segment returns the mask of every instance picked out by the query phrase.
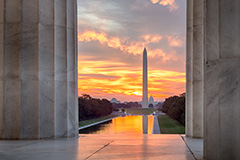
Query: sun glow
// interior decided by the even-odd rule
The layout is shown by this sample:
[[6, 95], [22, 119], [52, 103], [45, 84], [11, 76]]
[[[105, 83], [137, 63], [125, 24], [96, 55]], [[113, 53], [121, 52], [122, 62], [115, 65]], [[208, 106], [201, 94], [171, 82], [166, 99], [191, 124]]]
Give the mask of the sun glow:
[[141, 1], [135, 0], [115, 1], [107, 0], [105, 4], [98, 0], [91, 1], [79, 1], [78, 18], [78, 50], [79, 54], [78, 67], [78, 93], [80, 95], [85, 93], [97, 98], [106, 98], [110, 100], [114, 97], [121, 101], [142, 101], [142, 60], [143, 48], [146, 47], [148, 52], [148, 94], [153, 96], [156, 101], [162, 101], [167, 97], [185, 92], [185, 34], [186, 23], [181, 23], [185, 20], [184, 13], [185, 15], [184, 1], [168, 0], [149, 0]]
[[133, 92], [133, 94], [138, 96], [142, 96], [142, 93], [138, 92]]
[[[129, 68], [129, 64], [122, 62], [111, 60], [88, 60], [92, 58], [89, 56], [83, 56], [79, 61], [79, 73], [78, 77], [79, 81], [79, 94], [87, 93], [93, 96], [103, 97], [103, 95], [108, 95], [109, 99], [115, 95], [124, 95], [124, 100], [128, 96], [136, 100], [140, 101], [142, 94], [142, 67]], [[181, 47], [184, 45], [183, 40], [177, 36], [146, 35], [142, 36], [143, 41], [135, 42], [125, 42], [121, 39], [117, 37], [109, 37], [105, 32], [98, 33], [94, 31], [86, 31], [79, 34], [78, 37], [80, 42], [88, 42], [97, 41], [106, 46], [116, 49], [118, 49], [129, 54], [137, 55], [138, 54], [142, 55], [143, 46], [152, 43], [156, 43], [161, 41], [164, 37], [171, 47]], [[150, 94], [156, 99], [163, 99], [174, 94], [178, 94], [184, 92], [185, 77], [185, 73], [158, 69], [150, 68], [148, 73], [149, 81], [148, 89]], [[151, 50], [148, 51], [149, 57], [153, 56], [161, 57], [162, 63], [166, 63], [169, 61], [178, 61], [178, 56], [173, 53], [166, 53], [161, 49], [157, 49]]]
[[[78, 89], [79, 95], [83, 93], [87, 93], [94, 96], [108, 95], [121, 94], [128, 96], [130, 96], [130, 99], [141, 100], [142, 92], [142, 68], [137, 68], [133, 70], [129, 70], [126, 64], [117, 62], [95, 61], [79, 60], [78, 71], [79, 69], [78, 81], [79, 79], [78, 85], [79, 85]], [[184, 90], [185, 77], [185, 73], [171, 71], [150, 69], [148, 73], [149, 81], [149, 86], [148, 84], [149, 92], [150, 97], [150, 93], [155, 98], [162, 99], [175, 93], [182, 93]], [[113, 63], [118, 66], [115, 68], [108, 68], [109, 63]]]

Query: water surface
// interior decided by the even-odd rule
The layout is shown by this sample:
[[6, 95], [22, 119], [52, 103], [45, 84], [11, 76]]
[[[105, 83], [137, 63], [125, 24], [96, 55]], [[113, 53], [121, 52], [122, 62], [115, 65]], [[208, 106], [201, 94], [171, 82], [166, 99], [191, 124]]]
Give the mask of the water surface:
[[103, 123], [98, 125], [93, 126], [79, 131], [80, 134], [143, 134], [143, 132], [148, 134], [152, 134], [153, 126], [154, 116], [144, 116], [138, 115], [136, 116], [131, 116], [119, 117], [115, 118], [108, 122]]

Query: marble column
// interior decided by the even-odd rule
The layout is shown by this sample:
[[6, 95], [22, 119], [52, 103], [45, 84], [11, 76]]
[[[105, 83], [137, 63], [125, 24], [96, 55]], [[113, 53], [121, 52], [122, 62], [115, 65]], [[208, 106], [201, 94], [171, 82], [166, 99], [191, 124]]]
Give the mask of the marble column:
[[78, 133], [77, 96], [77, 4], [77, 0], [0, 0], [0, 132], [0, 139], [36, 139], [49, 138], [76, 137]]
[[204, 155], [206, 159], [221, 160], [229, 159], [234, 160], [240, 159], [240, 154], [239, 150], [240, 146], [240, 81], [240, 6], [240, 0], [211, 0], [206, 1], [205, 28], [205, 63], [204, 67], [205, 71], [205, 79], [204, 83], [205, 89], [204, 95], [205, 117], [204, 144]]
[[203, 27], [204, 23], [203, 19], [204, 5], [204, 0], [188, 0], [187, 3], [187, 41], [186, 74], [186, 81], [187, 79], [186, 88], [186, 135], [190, 137], [197, 138], [203, 138], [203, 92], [204, 68], [203, 66], [204, 62], [204, 51], [203, 47], [204, 43]]
[[[188, 59], [187, 62], [189, 69], [187, 72], [188, 76], [187, 91], [189, 93], [187, 101], [188, 105], [195, 102], [193, 96], [197, 96], [200, 94], [193, 91], [193, 84], [189, 83], [190, 75], [194, 75], [194, 73], [199, 71], [195, 68], [190, 66], [194, 63], [194, 56], [199, 52], [194, 52], [194, 48], [202, 47], [203, 53], [204, 82], [203, 97], [202, 101], [204, 108], [204, 155], [205, 159], [214, 160], [236, 160], [240, 159], [240, 154], [239, 150], [240, 146], [240, 85], [240, 21], [240, 0], [205, 0], [200, 3], [199, 1], [188, 0], [188, 28], [187, 55]], [[194, 123], [190, 123], [190, 128], [188, 122], [192, 120], [194, 110], [188, 106], [187, 113], [191, 113], [189, 117], [187, 114], [187, 130], [194, 126]], [[198, 31], [196, 27], [203, 26], [199, 24], [194, 25], [194, 21], [198, 21], [202, 17], [204, 23], [203, 30]], [[203, 12], [194, 18], [194, 10], [198, 12], [200, 5]], [[193, 27], [189, 28], [191, 21]], [[189, 51], [193, 50], [192, 56]], [[187, 135], [192, 132], [187, 131]], [[195, 30], [199, 33], [194, 33]], [[196, 44], [191, 42], [196, 41]], [[201, 92], [202, 88], [198, 91]], [[198, 5], [194, 5], [195, 2]]]
[[4, 49], [4, 43], [3, 45], [4, 39], [4, 23], [3, 25], [4, 21], [3, 15], [4, 9], [4, 3], [2, 2], [5, 2], [1, 0], [0, 3], [0, 137], [4, 136], [3, 135], [3, 104], [4, 106], [3, 98], [3, 94], [4, 86], [3, 88], [4, 82], [3, 84], [4, 80], [4, 53], [3, 55]]

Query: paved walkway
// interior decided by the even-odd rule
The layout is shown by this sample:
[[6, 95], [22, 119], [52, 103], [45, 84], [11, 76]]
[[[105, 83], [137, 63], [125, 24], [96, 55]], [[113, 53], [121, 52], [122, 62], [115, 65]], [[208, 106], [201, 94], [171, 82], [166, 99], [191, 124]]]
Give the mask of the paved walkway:
[[155, 134], [161, 134], [159, 125], [157, 116], [154, 116], [153, 129], [152, 133]]
[[202, 140], [196, 139], [187, 139], [183, 136], [179, 135], [149, 134], [142, 135], [144, 134], [121, 135], [117, 134], [109, 135], [98, 135], [91, 134], [87, 135], [82, 135], [77, 139], [44, 140], [34, 141], [0, 141], [0, 159], [3, 160], [104, 160], [125, 160], [123, 159], [132, 160], [193, 160], [202, 158]]

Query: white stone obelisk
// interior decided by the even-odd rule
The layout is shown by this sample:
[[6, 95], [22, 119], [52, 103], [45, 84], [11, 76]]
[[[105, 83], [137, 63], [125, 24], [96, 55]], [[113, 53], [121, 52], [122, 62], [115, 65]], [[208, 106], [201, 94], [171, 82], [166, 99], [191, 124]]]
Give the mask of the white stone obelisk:
[[143, 55], [143, 73], [142, 77], [143, 75], [142, 90], [142, 108], [148, 108], [148, 72], [147, 57], [147, 52], [146, 48], [144, 48]]

